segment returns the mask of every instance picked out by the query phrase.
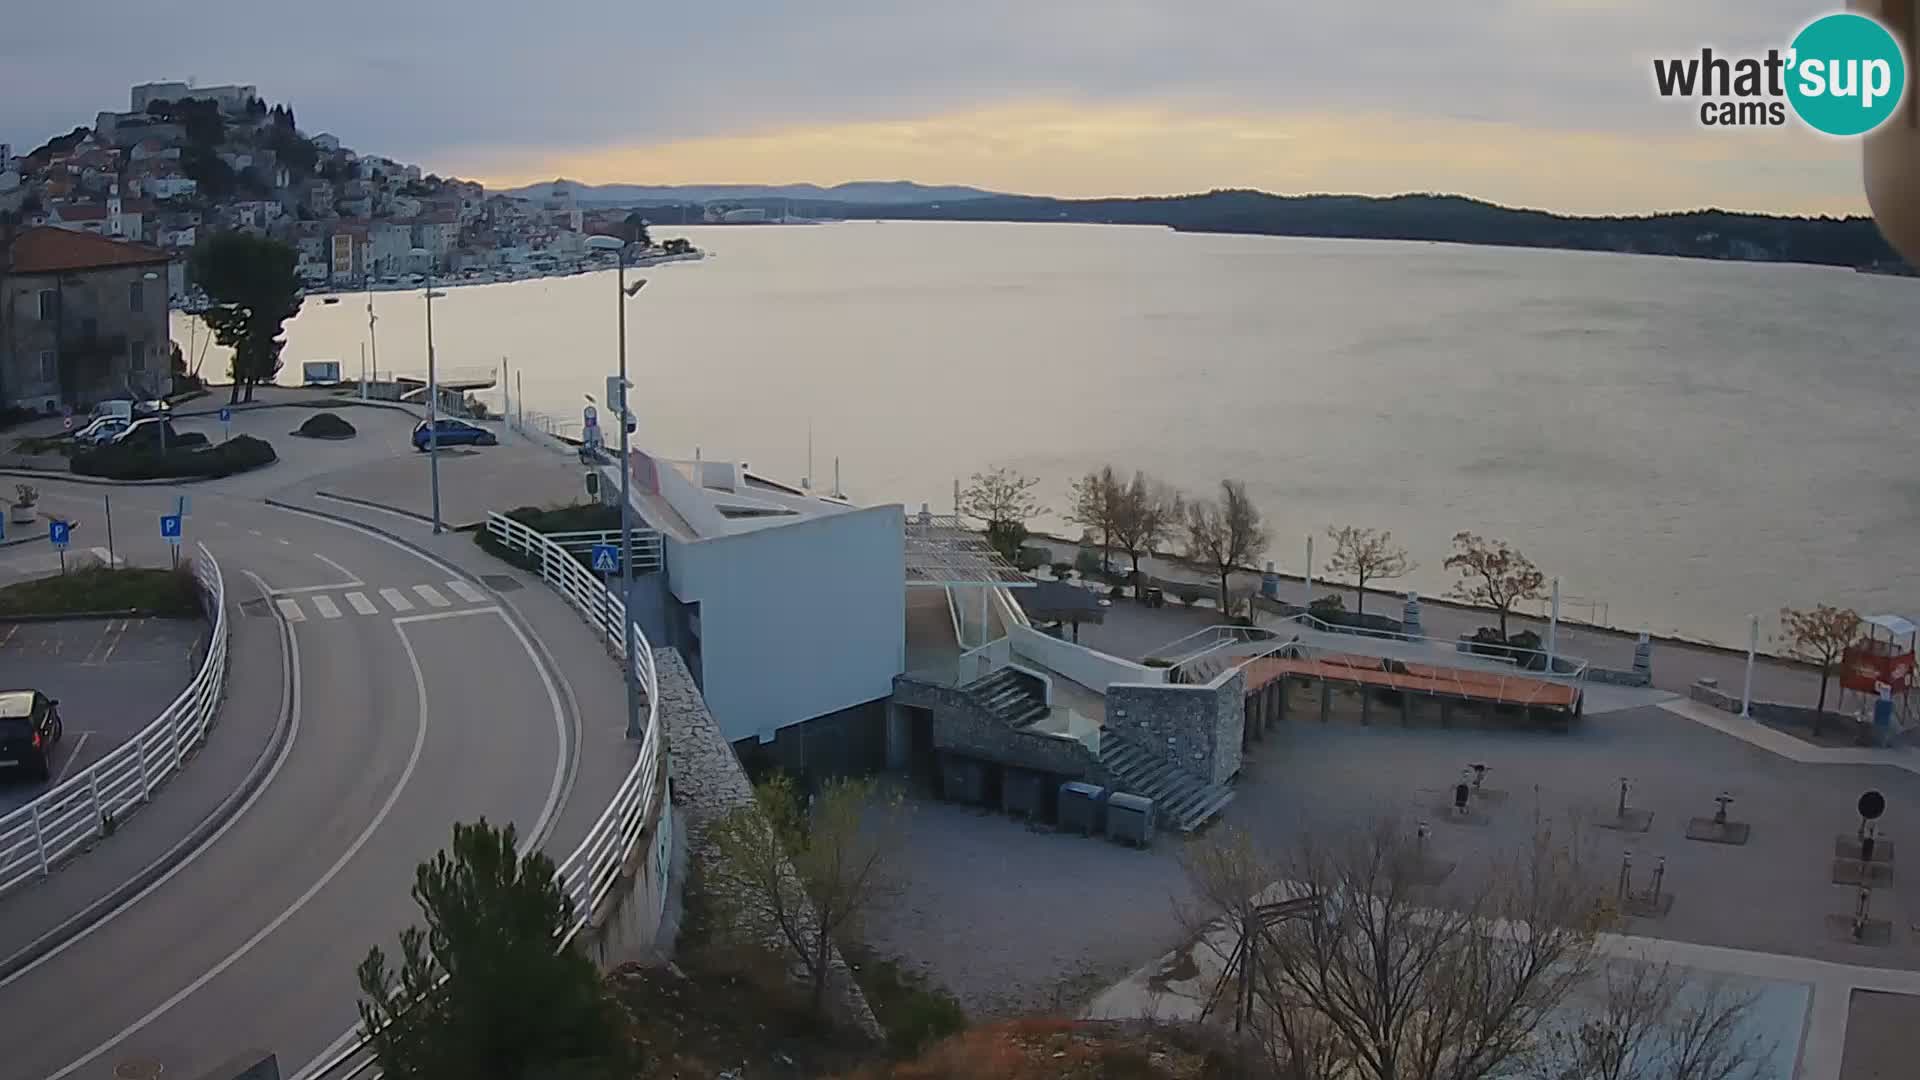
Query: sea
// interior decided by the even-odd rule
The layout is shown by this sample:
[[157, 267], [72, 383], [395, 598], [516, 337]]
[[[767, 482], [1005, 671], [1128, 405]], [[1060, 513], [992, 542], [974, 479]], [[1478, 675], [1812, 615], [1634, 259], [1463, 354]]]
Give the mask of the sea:
[[[1245, 481], [1269, 524], [1277, 569], [1298, 574], [1312, 534], [1324, 562], [1330, 525], [1388, 528], [1419, 564], [1398, 586], [1438, 595], [1453, 581], [1441, 564], [1457, 531], [1507, 539], [1559, 583], [1568, 617], [1744, 646], [1750, 615], [1775, 637], [1780, 607], [1827, 603], [1920, 616], [1920, 491], [1914, 403], [1920, 396], [1920, 281], [1830, 268], [1443, 244], [1190, 234], [1147, 226], [842, 222], [817, 225], [657, 228], [658, 237], [685, 235], [712, 257], [639, 271], [649, 284], [625, 306], [639, 440], [656, 455], [742, 460], [772, 477], [841, 486], [855, 501], [951, 510], [955, 480], [1004, 465], [1036, 477], [1054, 530], [1072, 479], [1102, 465], [1141, 471], [1202, 497], [1228, 478]], [[444, 372], [504, 371], [527, 408], [575, 418], [617, 367], [615, 276], [610, 272], [446, 289], [432, 304], [436, 360]], [[369, 340], [365, 295], [348, 293], [331, 306], [313, 298], [289, 325], [282, 382], [297, 381], [304, 360], [339, 360], [349, 378], [361, 370]], [[378, 370], [425, 371], [426, 307], [421, 291], [374, 293]]]

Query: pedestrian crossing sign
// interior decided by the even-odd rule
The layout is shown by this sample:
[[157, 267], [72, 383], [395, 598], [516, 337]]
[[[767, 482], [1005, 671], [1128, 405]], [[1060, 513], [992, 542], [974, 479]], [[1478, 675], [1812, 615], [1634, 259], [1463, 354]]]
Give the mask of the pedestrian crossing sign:
[[609, 573], [617, 571], [619, 563], [616, 545], [608, 544], [595, 544], [592, 548], [591, 559], [592, 567], [595, 572]]

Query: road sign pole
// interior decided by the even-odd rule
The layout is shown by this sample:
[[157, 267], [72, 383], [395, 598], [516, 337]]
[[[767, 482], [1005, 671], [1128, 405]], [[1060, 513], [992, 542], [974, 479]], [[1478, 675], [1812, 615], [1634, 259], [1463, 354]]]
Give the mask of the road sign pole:
[[103, 494], [103, 498], [106, 526], [107, 543], [109, 554], [109, 570], [117, 565], [113, 536], [113, 531], [110, 500], [110, 494]]

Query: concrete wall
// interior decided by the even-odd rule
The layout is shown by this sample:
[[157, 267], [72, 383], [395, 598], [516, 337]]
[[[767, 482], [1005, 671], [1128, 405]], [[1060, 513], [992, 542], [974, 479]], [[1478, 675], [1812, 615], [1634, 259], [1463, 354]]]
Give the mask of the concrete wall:
[[1225, 783], [1238, 773], [1241, 765], [1241, 746], [1245, 714], [1245, 672], [1234, 669], [1203, 685], [1113, 684], [1106, 689], [1106, 727], [1138, 741], [1144, 749], [1212, 783]]
[[1110, 683], [1164, 683], [1167, 669], [1147, 667], [1056, 638], [1025, 626], [1012, 626], [1008, 631], [1013, 653], [1059, 673], [1095, 691], [1104, 692]]
[[[1750, 712], [1753, 719], [1813, 727], [1817, 718], [1817, 709], [1810, 707], [1756, 700], [1751, 703]], [[1689, 686], [1689, 698], [1735, 715], [1741, 712], [1740, 695], [1723, 692], [1715, 683], [1703, 680]], [[1830, 709], [1826, 715], [1826, 723], [1837, 730], [1843, 723], [1851, 723], [1851, 719]], [[1829, 695], [1830, 704], [1838, 695], [1838, 679]]]
[[691, 543], [665, 540], [668, 587], [681, 602], [699, 602], [701, 683], [708, 705], [729, 742], [774, 732], [786, 726], [890, 696], [905, 659], [905, 579], [902, 513], [900, 506], [881, 506]]
[[684, 837], [676, 834], [666, 762], [662, 759], [660, 795], [653, 814], [606, 902], [594, 913], [578, 941], [600, 969], [610, 971], [626, 963], [653, 961], [671, 952], [673, 928], [666, 925], [666, 914], [678, 881], [684, 880]]
[[756, 737], [737, 741], [735, 749], [743, 764], [756, 774], [760, 768], [778, 768], [786, 772], [823, 777], [868, 775], [885, 768], [886, 732], [886, 704], [885, 700], [866, 703], [779, 729], [773, 742], [761, 744]]
[[1092, 754], [1076, 739], [1008, 727], [1004, 722], [980, 712], [970, 697], [961, 691], [902, 677], [895, 680], [894, 704], [924, 708], [932, 712], [933, 743], [936, 749], [949, 750], [985, 760], [1038, 770], [1065, 777], [1099, 779], [1104, 775]]

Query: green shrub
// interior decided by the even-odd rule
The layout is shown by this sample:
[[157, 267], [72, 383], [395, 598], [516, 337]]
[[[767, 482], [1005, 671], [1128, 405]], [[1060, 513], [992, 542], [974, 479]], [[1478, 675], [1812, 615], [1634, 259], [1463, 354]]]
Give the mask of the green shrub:
[[1110, 599], [1121, 599], [1125, 597], [1126, 593], [1125, 587], [1121, 585], [1113, 585], [1109, 591], [1108, 595]]
[[1178, 600], [1185, 605], [1190, 607], [1212, 591], [1205, 587], [1193, 584], [1176, 584], [1170, 590]]
[[1078, 551], [1075, 561], [1075, 568], [1083, 578], [1100, 573], [1103, 569], [1100, 555], [1089, 549], [1083, 548]]
[[1015, 563], [1016, 567], [1023, 572], [1030, 573], [1038, 570], [1049, 561], [1049, 553], [1046, 549], [1037, 547], [1022, 547], [1018, 553]]
[[1328, 616], [1337, 616], [1345, 612], [1344, 601], [1339, 595], [1330, 593], [1314, 600], [1310, 603], [1309, 612], [1313, 615], [1331, 621], [1336, 621]]
[[141, 447], [110, 445], [75, 454], [70, 465], [76, 474], [118, 480], [172, 479], [225, 476], [259, 467], [277, 461], [277, 455], [269, 442], [250, 436], [242, 435], [216, 446], [201, 448], [173, 446], [163, 453], [157, 446]]
[[928, 983], [924, 976], [903, 968], [893, 960], [876, 958], [857, 948], [847, 950], [849, 959], [857, 966], [857, 979], [879, 1022], [886, 1031], [890, 1050], [899, 1057], [914, 1057], [934, 1043], [966, 1029], [967, 1023], [965, 1013], [956, 999]]
[[1073, 564], [1065, 561], [1057, 561], [1051, 564], [1051, 569], [1055, 578], [1059, 580], [1067, 580], [1074, 569]]
[[292, 434], [303, 437], [327, 439], [341, 439], [353, 437], [357, 432], [352, 424], [335, 413], [327, 411], [317, 412], [300, 425]]

